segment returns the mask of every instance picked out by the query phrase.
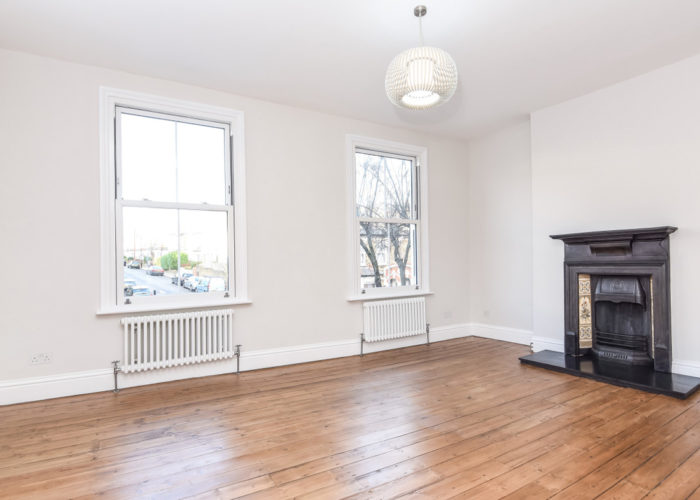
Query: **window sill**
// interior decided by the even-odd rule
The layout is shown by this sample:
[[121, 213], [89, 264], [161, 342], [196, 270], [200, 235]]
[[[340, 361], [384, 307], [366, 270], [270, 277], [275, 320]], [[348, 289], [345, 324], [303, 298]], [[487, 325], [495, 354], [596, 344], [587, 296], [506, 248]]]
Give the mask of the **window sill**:
[[101, 316], [125, 314], [145, 312], [152, 312], [191, 309], [197, 309], [223, 306], [252, 304], [251, 300], [247, 298], [233, 298], [231, 299], [214, 300], [200, 303], [184, 302], [175, 302], [168, 304], [141, 304], [117, 305], [102, 307], [96, 312], [96, 316]]
[[350, 302], [361, 301], [367, 301], [387, 299], [395, 299], [413, 297], [432, 295], [435, 293], [428, 290], [414, 290], [416, 291], [404, 292], [399, 292], [376, 294], [362, 294], [349, 296], [346, 300]]

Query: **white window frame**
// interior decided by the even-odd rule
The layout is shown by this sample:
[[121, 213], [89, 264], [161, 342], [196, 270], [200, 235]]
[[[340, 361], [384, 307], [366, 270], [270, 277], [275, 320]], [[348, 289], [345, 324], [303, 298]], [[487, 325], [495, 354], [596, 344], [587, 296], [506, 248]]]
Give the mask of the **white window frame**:
[[[347, 211], [347, 245], [349, 252], [348, 263], [349, 301], [357, 301], [425, 295], [431, 294], [429, 276], [428, 184], [428, 153], [426, 147], [349, 134], [346, 137]], [[356, 164], [355, 154], [357, 150], [367, 150], [390, 156], [399, 156], [415, 158], [417, 174], [417, 201], [418, 221], [416, 225], [417, 235], [417, 286], [389, 287], [360, 289], [360, 268], [359, 264], [361, 255], [359, 219], [356, 210]]]
[[[247, 262], [244, 115], [239, 111], [118, 89], [100, 87], [100, 301], [98, 314], [111, 314], [193, 308], [250, 303], [247, 292]], [[232, 168], [226, 182], [232, 186], [232, 204], [219, 208], [228, 212], [229, 256], [229, 291], [150, 297], [146, 300], [124, 304], [122, 293], [123, 287], [121, 221], [121, 207], [146, 205], [142, 202], [121, 200], [117, 194], [119, 190], [117, 175], [119, 170], [115, 154], [118, 113], [118, 107], [139, 110], [139, 114], [172, 115], [174, 119], [191, 123], [214, 123], [227, 130], [231, 143]], [[183, 208], [181, 203], [156, 203], [165, 208]], [[193, 204], [187, 208], [202, 209], [200, 205]], [[154, 202], [147, 202], [147, 206], [153, 206]]]

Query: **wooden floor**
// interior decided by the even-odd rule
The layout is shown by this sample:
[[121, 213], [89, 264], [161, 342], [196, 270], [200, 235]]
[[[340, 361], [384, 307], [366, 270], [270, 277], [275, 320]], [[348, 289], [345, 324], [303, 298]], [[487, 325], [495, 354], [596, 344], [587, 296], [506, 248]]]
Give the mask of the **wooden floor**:
[[643, 498], [700, 498], [700, 394], [682, 401], [520, 365], [517, 358], [528, 351], [522, 346], [474, 337], [356, 357], [129, 389], [119, 394], [103, 393], [0, 408], [0, 495], [4, 498], [158, 498], [209, 497], [232, 498], [391, 498], [403, 496], [426, 498]]

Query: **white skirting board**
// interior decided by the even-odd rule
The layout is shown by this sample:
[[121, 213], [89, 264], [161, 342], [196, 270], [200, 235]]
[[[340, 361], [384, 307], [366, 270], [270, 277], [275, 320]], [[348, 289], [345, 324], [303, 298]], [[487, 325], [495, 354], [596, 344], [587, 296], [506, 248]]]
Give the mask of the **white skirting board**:
[[[48, 376], [0, 381], [0, 405], [10, 404], [113, 390], [113, 374], [110, 368], [79, 372], [74, 372]], [[356, 339], [251, 351], [246, 351], [244, 345], [241, 357], [241, 371], [251, 370], [357, 355], [360, 349], [359, 335]], [[563, 342], [551, 338], [533, 336], [531, 331], [497, 326], [471, 323], [431, 328], [431, 343], [457, 338], [475, 336], [527, 345], [532, 343], [535, 351], [546, 349], [563, 352]], [[235, 359], [123, 375], [119, 374], [119, 387], [125, 388], [184, 379], [229, 373], [235, 372]], [[365, 344], [365, 353], [381, 351], [425, 343], [426, 339], [424, 335], [390, 341]], [[679, 360], [672, 363], [674, 373], [700, 377], [700, 362]]]
[[700, 377], [700, 362], [679, 360], [677, 361], [672, 361], [672, 372], [674, 373], [696, 377]]
[[55, 398], [104, 391], [112, 381], [112, 369], [98, 369], [88, 371], [67, 373], [47, 376], [0, 381], [0, 406], [4, 405]]
[[[113, 390], [113, 371], [109, 368], [80, 372], [76, 372], [40, 377], [0, 381], [0, 406], [17, 403]], [[359, 334], [356, 339], [293, 346], [271, 349], [248, 351], [243, 347], [240, 363], [241, 371], [245, 371], [357, 355], [361, 352]], [[119, 385], [120, 389], [157, 383], [236, 372], [236, 360], [232, 359], [129, 374], [119, 374]], [[365, 345], [365, 353], [423, 344], [427, 341], [424, 335]], [[431, 328], [431, 342], [435, 342], [469, 336], [469, 329], [467, 324]]]
[[558, 352], [564, 352], [564, 344], [563, 339], [559, 340], [547, 337], [543, 337], [533, 336], [532, 339], [533, 346], [533, 350], [536, 352], [543, 350], [548, 350]]
[[533, 338], [532, 331], [520, 329], [475, 323], [469, 323], [470, 335], [480, 337], [497, 340], [526, 345], [530, 345]]

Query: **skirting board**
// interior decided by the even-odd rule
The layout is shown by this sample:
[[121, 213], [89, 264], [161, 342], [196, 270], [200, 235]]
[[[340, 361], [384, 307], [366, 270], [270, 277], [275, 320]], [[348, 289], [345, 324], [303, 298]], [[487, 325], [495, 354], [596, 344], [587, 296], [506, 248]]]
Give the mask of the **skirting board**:
[[472, 323], [468, 325], [469, 327], [470, 335], [480, 337], [497, 340], [526, 345], [530, 345], [533, 338], [532, 331], [484, 324]]
[[[110, 368], [79, 372], [74, 372], [49, 376], [0, 381], [0, 405], [4, 405], [106, 391], [113, 389], [113, 374]], [[251, 351], [241, 351], [241, 371], [251, 370], [358, 355], [361, 343], [358, 338], [339, 341]], [[532, 336], [530, 331], [482, 324], [460, 324], [431, 328], [431, 343], [457, 338], [475, 336], [527, 345], [532, 342], [535, 351], [546, 349], [563, 352], [563, 343], [549, 338]], [[119, 374], [119, 387], [124, 388], [235, 372], [235, 359], [215, 362], [123, 375]], [[390, 341], [364, 344], [365, 353], [369, 353], [426, 343], [424, 335]], [[673, 361], [673, 373], [700, 377], [700, 365], [698, 361]]]
[[533, 336], [532, 338], [533, 350], [536, 352], [544, 350], [548, 350], [558, 352], [564, 352], [564, 345], [563, 338], [560, 340], [554, 339], [547, 337], [543, 337]]
[[[0, 406], [4, 405], [113, 390], [113, 371], [107, 368], [82, 372], [74, 372], [50, 376], [0, 381]], [[240, 365], [241, 371], [245, 371], [357, 355], [361, 352], [359, 334], [356, 339], [251, 351], [242, 350]], [[129, 374], [119, 374], [119, 389], [184, 379], [231, 373], [236, 369], [235, 359]], [[422, 344], [426, 343], [426, 336], [422, 335], [378, 343], [366, 343], [364, 350], [368, 353]], [[431, 342], [436, 342], [469, 336], [470, 329], [467, 323], [449, 326], [432, 328], [430, 335]]]
[[684, 375], [692, 376], [696, 377], [700, 377], [700, 362], [679, 360], [680, 361], [672, 361], [672, 372]]
[[48, 376], [0, 381], [0, 406], [4, 405], [62, 397], [103, 391], [107, 389], [112, 382], [112, 371], [108, 369], [100, 369], [88, 371], [67, 373]]

